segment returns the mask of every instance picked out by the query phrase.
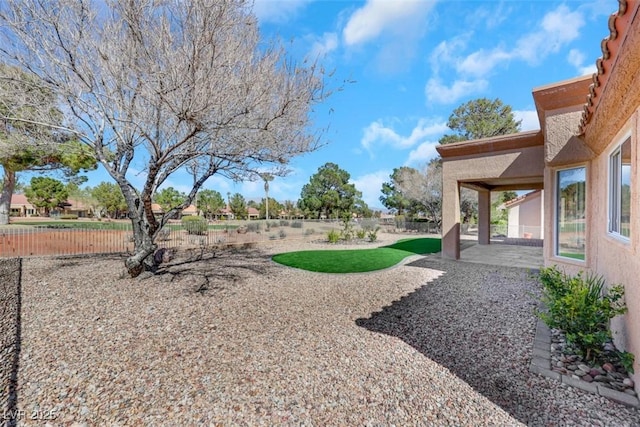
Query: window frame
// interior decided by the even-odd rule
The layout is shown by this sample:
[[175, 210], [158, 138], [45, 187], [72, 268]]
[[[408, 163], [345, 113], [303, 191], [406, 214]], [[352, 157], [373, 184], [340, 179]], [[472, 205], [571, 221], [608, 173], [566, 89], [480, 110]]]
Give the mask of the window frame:
[[[560, 259], [564, 262], [575, 263], [582, 265], [587, 264], [587, 257], [588, 249], [586, 244], [587, 240], [588, 192], [587, 180], [588, 181], [588, 164], [577, 164], [573, 165], [554, 169], [554, 182], [553, 205], [554, 209], [553, 238], [553, 257]], [[560, 182], [560, 174], [566, 171], [577, 170], [584, 169], [584, 216], [585, 220], [584, 225], [584, 248], [583, 259], [562, 255], [560, 249], [560, 211], [561, 207], [560, 200], [560, 193], [561, 189]]]
[[[623, 214], [622, 210], [623, 162], [622, 156], [624, 144], [629, 144], [629, 150], [631, 150], [631, 134], [627, 132], [618, 142], [608, 156], [608, 173], [607, 198], [608, 202], [607, 217], [607, 234], [626, 243], [631, 241], [630, 229], [628, 236], [622, 233], [622, 220]], [[628, 167], [632, 167], [632, 161]], [[629, 171], [630, 176], [633, 171]]]

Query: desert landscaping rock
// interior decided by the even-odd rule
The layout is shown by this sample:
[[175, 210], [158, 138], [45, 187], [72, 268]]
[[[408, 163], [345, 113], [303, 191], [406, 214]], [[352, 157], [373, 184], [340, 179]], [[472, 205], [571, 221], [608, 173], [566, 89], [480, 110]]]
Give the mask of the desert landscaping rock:
[[[281, 266], [269, 260], [272, 254], [303, 246], [267, 243], [255, 249], [204, 253], [200, 260], [190, 260], [181, 252], [154, 275], [140, 281], [122, 276], [122, 258], [115, 256], [83, 258], [33, 258], [24, 261], [22, 287], [22, 344], [18, 376], [18, 409], [56, 414], [53, 425], [363, 425], [639, 425], [639, 411], [527, 371], [534, 345], [537, 281], [525, 270], [442, 261], [438, 256], [408, 258], [401, 266], [373, 273], [338, 275], [311, 273]], [[18, 425], [43, 425], [42, 420], [22, 419]], [[390, 243], [398, 237], [382, 235], [379, 244]]]

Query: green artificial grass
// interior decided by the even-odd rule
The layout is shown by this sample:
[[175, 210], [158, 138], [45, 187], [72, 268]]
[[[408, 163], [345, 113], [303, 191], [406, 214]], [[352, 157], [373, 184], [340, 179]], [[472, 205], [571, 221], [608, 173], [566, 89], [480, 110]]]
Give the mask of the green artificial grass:
[[441, 239], [433, 238], [418, 238], [401, 240], [392, 245], [373, 249], [345, 250], [316, 250], [292, 252], [275, 255], [272, 260], [281, 264], [310, 271], [329, 273], [356, 273], [380, 270], [396, 265], [410, 255], [432, 253], [441, 251]]
[[559, 252], [559, 256], [580, 260], [585, 260], [585, 254], [581, 253]]

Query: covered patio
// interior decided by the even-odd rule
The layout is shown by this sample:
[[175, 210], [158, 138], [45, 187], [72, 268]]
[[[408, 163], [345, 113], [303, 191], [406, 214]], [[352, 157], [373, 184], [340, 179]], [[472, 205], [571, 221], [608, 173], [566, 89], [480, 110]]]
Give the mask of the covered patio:
[[478, 195], [478, 245], [490, 245], [491, 191], [530, 190], [542, 189], [544, 180], [544, 140], [542, 132], [538, 130], [486, 139], [443, 145], [436, 148], [443, 159], [442, 256], [446, 258], [460, 259], [460, 188], [464, 187], [477, 191]]

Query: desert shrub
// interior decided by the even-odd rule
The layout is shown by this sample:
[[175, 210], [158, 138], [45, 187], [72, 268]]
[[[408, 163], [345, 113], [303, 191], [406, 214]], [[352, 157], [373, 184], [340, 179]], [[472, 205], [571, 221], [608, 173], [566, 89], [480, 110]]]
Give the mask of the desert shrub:
[[581, 272], [574, 276], [568, 275], [559, 271], [556, 266], [542, 269], [539, 276], [543, 287], [543, 293], [542, 300], [548, 310], [537, 314], [549, 327], [559, 329], [564, 332], [567, 342], [572, 345], [588, 360], [594, 360], [603, 350], [605, 344], [611, 340], [611, 333], [609, 329], [609, 321], [616, 316], [626, 313], [627, 309], [623, 301], [624, 289], [621, 285], [612, 286], [609, 290], [605, 290], [605, 282], [602, 277], [591, 274], [585, 275]]
[[267, 222], [268, 226], [268, 227], [272, 228], [276, 228], [280, 226], [280, 223], [277, 221], [270, 221], [272, 222]]
[[303, 228], [303, 222], [299, 220], [298, 220], [291, 222], [291, 227], [294, 228]]
[[246, 227], [248, 232], [259, 232], [261, 229], [262, 224], [259, 222], [251, 222], [246, 225]]
[[353, 225], [351, 221], [351, 214], [347, 212], [342, 217], [342, 225], [341, 236], [345, 241], [349, 241], [353, 238], [354, 234]]
[[341, 236], [341, 234], [339, 231], [331, 229], [327, 234], [327, 238], [330, 244], [331, 243], [336, 243], [340, 240]]
[[375, 242], [377, 239], [377, 234], [380, 228], [378, 227], [377, 227], [367, 231], [367, 238], [369, 242]]
[[304, 234], [307, 235], [313, 235], [315, 232], [316, 231], [312, 228], [305, 230]]
[[279, 237], [277, 235], [273, 234], [272, 233], [269, 237], [270, 240], [275, 240]]
[[285, 227], [285, 226], [289, 226], [290, 224], [291, 223], [287, 220], [280, 220], [279, 223], [279, 225]]
[[60, 219], [63, 220], [76, 220], [78, 219], [78, 215], [76, 214], [62, 214], [61, 216], [60, 214]]
[[287, 232], [286, 234], [285, 230], [281, 229], [279, 233], [279, 236], [282, 240], [283, 239], [287, 237]]
[[364, 228], [359, 228], [361, 229], [356, 230], [355, 234], [358, 239], [364, 239], [366, 235], [367, 232], [366, 231]]
[[188, 234], [199, 235], [205, 235], [208, 229], [208, 225], [207, 220], [203, 218], [198, 216], [187, 216], [182, 218], [181, 222], [182, 226], [187, 232]]

